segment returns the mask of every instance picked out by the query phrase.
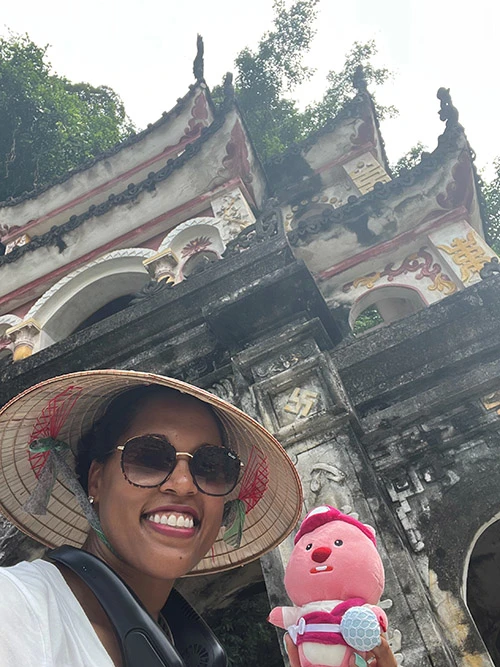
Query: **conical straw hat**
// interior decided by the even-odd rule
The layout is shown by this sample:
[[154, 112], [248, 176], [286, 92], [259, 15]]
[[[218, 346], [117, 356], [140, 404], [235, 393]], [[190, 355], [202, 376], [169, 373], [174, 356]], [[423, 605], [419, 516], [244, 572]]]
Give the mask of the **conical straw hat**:
[[[21, 393], [0, 410], [0, 511], [23, 532], [51, 548], [66, 544], [81, 547], [90, 528], [73, 493], [58, 479], [55, 484], [44, 515], [31, 515], [22, 509], [37, 485], [37, 476], [43, 463], [38, 455], [30, 454], [28, 447], [32, 441], [47, 434], [48, 424], [57, 425], [57, 439], [66, 442], [74, 453], [80, 438], [104, 412], [109, 403], [118, 395], [131, 388], [142, 385], [162, 385], [195, 397], [212, 407], [225, 427], [229, 445], [245, 464], [257, 450], [261, 474], [262, 495], [254, 507], [247, 511], [241, 544], [238, 548], [232, 548], [222, 540], [224, 529], [220, 531], [213, 548], [189, 574], [203, 574], [222, 571], [250, 562], [276, 547], [294, 528], [301, 512], [302, 496], [300, 480], [292, 462], [277, 440], [257, 422], [241, 411], [213, 394], [175, 379], [142, 372], [114, 370], [99, 370], [74, 373], [47, 380]], [[240, 482], [228, 499], [237, 498], [241, 486]]]

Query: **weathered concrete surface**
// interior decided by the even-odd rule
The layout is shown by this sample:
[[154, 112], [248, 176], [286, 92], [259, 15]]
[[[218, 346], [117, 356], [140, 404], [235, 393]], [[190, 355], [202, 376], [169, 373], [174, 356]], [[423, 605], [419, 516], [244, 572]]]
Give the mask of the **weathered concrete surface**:
[[[376, 527], [387, 573], [386, 601], [391, 625], [390, 636], [401, 665], [465, 666], [490, 665], [490, 659], [463, 601], [464, 571], [475, 535], [498, 511], [498, 414], [485, 409], [480, 398], [496, 389], [495, 370], [498, 364], [500, 278], [492, 278], [388, 328], [359, 339], [341, 342], [339, 330], [307, 268], [295, 259], [282, 236], [213, 265], [174, 288], [167, 288], [17, 364], [2, 367], [1, 403], [33, 383], [55, 374], [87, 368], [112, 367], [139, 369], [175, 375], [206, 387], [247, 410], [275, 432], [296, 462], [305, 488], [306, 509], [327, 501], [355, 514]], [[207, 598], [213, 606], [233, 599], [239, 586], [254, 585], [262, 576], [256, 567], [208, 583]], [[291, 538], [263, 562], [263, 574], [273, 605], [283, 600], [282, 574], [291, 546]], [[37, 553], [27, 540], [10, 538], [10, 528], [3, 528], [2, 563]], [[186, 582], [186, 589], [199, 598], [199, 584]]]

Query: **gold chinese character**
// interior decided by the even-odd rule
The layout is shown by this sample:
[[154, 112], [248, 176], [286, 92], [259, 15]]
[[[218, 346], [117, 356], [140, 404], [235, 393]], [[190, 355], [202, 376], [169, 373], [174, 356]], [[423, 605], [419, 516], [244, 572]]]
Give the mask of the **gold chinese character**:
[[356, 165], [356, 168], [348, 173], [350, 177], [362, 195], [363, 195], [371, 191], [377, 182], [384, 183], [389, 182], [391, 179], [382, 166], [374, 159], [367, 162], [362, 161]]
[[438, 247], [451, 256], [454, 263], [460, 267], [462, 281], [466, 283], [472, 278], [474, 274], [478, 274], [483, 267], [485, 263], [489, 262], [491, 258], [478, 242], [473, 231], [470, 231], [465, 239], [460, 237], [454, 238], [450, 245], [439, 245]]

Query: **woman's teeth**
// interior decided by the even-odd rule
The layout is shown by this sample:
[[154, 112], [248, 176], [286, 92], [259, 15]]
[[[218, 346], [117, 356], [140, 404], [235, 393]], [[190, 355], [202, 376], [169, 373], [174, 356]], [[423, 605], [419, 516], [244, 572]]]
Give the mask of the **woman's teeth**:
[[177, 515], [171, 514], [151, 514], [146, 516], [147, 520], [148, 520], [158, 524], [167, 525], [171, 527], [182, 528], [194, 528], [194, 521], [192, 517], [188, 516]]

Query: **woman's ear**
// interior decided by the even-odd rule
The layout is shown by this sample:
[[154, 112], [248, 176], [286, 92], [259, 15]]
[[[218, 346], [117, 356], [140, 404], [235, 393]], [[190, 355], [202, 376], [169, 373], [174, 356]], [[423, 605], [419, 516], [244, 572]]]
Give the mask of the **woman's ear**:
[[101, 485], [103, 472], [104, 468], [104, 463], [101, 463], [93, 459], [90, 466], [88, 476], [88, 495], [94, 497], [96, 504], [99, 499], [99, 490]]

